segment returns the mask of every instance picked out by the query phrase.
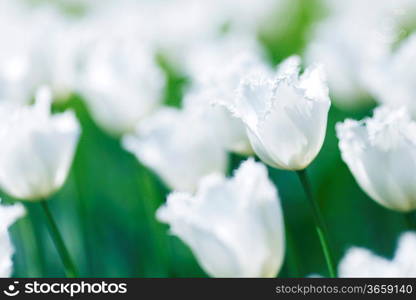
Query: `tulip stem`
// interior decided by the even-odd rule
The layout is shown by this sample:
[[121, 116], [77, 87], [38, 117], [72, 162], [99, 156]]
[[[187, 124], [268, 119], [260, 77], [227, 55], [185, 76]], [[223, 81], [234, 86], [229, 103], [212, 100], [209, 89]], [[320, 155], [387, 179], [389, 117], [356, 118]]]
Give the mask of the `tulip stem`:
[[314, 200], [310, 183], [307, 174], [306, 169], [295, 172], [297, 173], [311, 207], [313, 214], [314, 219], [317, 233], [319, 238], [326, 262], [330, 278], [335, 278], [336, 276], [333, 260], [330, 249], [328, 240], [328, 236], [326, 226], [321, 213], [318, 203]]
[[42, 201], [41, 204], [46, 217], [47, 222], [50, 233], [53, 241], [56, 247], [62, 261], [64, 265], [66, 276], [70, 278], [77, 278], [77, 271], [75, 266], [66, 247], [61, 234], [60, 233], [56, 223], [50, 210], [46, 202], [47, 201]]

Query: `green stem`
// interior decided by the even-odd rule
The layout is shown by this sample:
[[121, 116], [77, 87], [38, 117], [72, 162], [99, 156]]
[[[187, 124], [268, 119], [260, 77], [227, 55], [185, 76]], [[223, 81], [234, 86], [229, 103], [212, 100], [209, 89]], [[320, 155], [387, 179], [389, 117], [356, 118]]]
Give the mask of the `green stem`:
[[[19, 222], [19, 229], [24, 241], [25, 247], [24, 252], [25, 250], [26, 260], [32, 259], [32, 263], [28, 262], [26, 267], [27, 269], [27, 276], [32, 278], [41, 277], [43, 273], [42, 270], [42, 258], [40, 252], [39, 246], [39, 242], [35, 233], [34, 225], [29, 214]], [[26, 207], [27, 211], [29, 209]]]
[[411, 213], [405, 213], [405, 218], [408, 230], [416, 231], [416, 220], [414, 212], [409, 212]]
[[329, 245], [328, 238], [327, 230], [319, 207], [317, 203], [314, 199], [312, 193], [311, 185], [310, 185], [306, 171], [306, 169], [297, 171], [298, 176], [303, 187], [308, 200], [312, 209], [316, 229], [321, 245], [323, 251], [327, 266], [330, 278], [336, 277], [335, 269]]
[[45, 200], [40, 202], [46, 217], [47, 222], [50, 233], [59, 254], [62, 261], [64, 265], [66, 276], [70, 278], [77, 278], [77, 271], [75, 266], [66, 247], [55, 221], [53, 217]]

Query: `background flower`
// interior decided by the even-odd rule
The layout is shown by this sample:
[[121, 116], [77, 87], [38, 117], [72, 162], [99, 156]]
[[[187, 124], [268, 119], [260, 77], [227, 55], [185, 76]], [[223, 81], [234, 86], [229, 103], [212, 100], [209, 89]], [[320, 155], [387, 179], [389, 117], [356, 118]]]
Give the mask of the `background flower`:
[[123, 144], [125, 148], [135, 154], [139, 161], [140, 161], [158, 174], [171, 189], [182, 191], [192, 191], [196, 189], [199, 180], [204, 176], [214, 172], [224, 172], [227, 164], [227, 156], [222, 144], [217, 141], [216, 137], [207, 123], [202, 122], [197, 113], [191, 109], [183, 110], [179, 110], [171, 108], [162, 108], [151, 117], [141, 123], [137, 128], [135, 134], [127, 135], [123, 138]]
[[354, 247], [349, 249], [340, 263], [339, 268], [339, 277], [386, 277], [390, 278], [397, 277], [416, 277], [416, 265], [414, 259], [414, 254], [416, 250], [416, 234], [412, 232], [406, 232], [401, 235], [394, 257], [390, 260], [379, 256], [368, 250], [363, 248]]
[[416, 118], [416, 106], [414, 101], [416, 77], [416, 69], [413, 64], [416, 57], [416, 33], [404, 40], [397, 50], [388, 56], [381, 62], [368, 71], [366, 78], [371, 91], [373, 92], [376, 97], [377, 101], [394, 108], [406, 107], [414, 119]]
[[85, 98], [94, 118], [98, 124], [111, 133], [119, 135], [133, 131], [137, 123], [156, 109], [162, 100], [164, 83], [164, 75], [156, 64], [154, 52], [149, 49], [140, 42], [132, 40], [128, 37], [118, 36], [108, 36], [94, 45], [88, 54], [87, 61], [83, 73], [83, 82], [81, 91]]
[[403, 20], [412, 15], [412, 1], [401, 1], [381, 0], [375, 7], [371, 1], [354, 1], [342, 2], [329, 0], [325, 1], [330, 12], [329, 16], [324, 19], [313, 28], [306, 55], [307, 61], [312, 62], [318, 61], [323, 64], [328, 74], [328, 82], [333, 102], [340, 108], [353, 110], [370, 104], [371, 100], [372, 89], [368, 86], [368, 81], [372, 75], [368, 74], [369, 70], [378, 66], [382, 66], [392, 47], [401, 37], [407, 29]]
[[272, 68], [267, 65], [261, 49], [257, 42], [248, 36], [236, 35], [236, 36], [217, 38], [196, 45], [190, 49], [187, 66], [187, 70], [192, 80], [192, 86], [183, 101], [187, 106], [199, 106], [200, 111], [204, 110], [207, 116], [206, 121], [209, 122], [223, 142], [225, 147], [230, 151], [241, 154], [251, 154], [252, 150], [246, 133], [245, 127], [242, 121], [234, 116], [224, 107], [232, 104], [236, 96], [236, 91], [242, 79], [250, 74], [257, 74], [261, 72], [272, 73]]

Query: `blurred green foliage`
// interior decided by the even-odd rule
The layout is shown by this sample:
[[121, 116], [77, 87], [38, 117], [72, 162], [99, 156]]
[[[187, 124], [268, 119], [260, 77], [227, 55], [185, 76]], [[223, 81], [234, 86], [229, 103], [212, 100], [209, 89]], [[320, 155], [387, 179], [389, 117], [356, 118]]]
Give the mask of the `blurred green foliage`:
[[[73, 95], [68, 101], [57, 105], [56, 110], [71, 108], [75, 110], [84, 129], [70, 175], [63, 189], [49, 200], [49, 204], [82, 277], [206, 277], [189, 250], [179, 239], [168, 234], [168, 228], [155, 220], [155, 211], [163, 202], [169, 191], [152, 172], [141, 165], [133, 156], [122, 149], [118, 138], [109, 136], [98, 128], [92, 120], [80, 97]], [[383, 208], [368, 198], [358, 186], [340, 157], [335, 130], [336, 122], [349, 118], [361, 118], [371, 113], [371, 108], [356, 112], [343, 112], [332, 106], [329, 116], [327, 136], [320, 154], [308, 170], [312, 181], [315, 197], [319, 202], [328, 225], [335, 258], [337, 263], [348, 248], [354, 245], [368, 248], [382, 255], [391, 256], [399, 233], [407, 229], [404, 216]], [[279, 275], [283, 277], [298, 277], [313, 274], [327, 274], [309, 207], [295, 173], [268, 168], [270, 177], [278, 187], [284, 211], [287, 235], [287, 253], [285, 263]], [[39, 203], [27, 203], [28, 215], [12, 227], [12, 237], [16, 247], [15, 262], [15, 277], [33, 276], [59, 277], [64, 275], [61, 262], [48, 233]], [[259, 34], [272, 63], [276, 64], [289, 55], [303, 52], [311, 24], [324, 14], [318, 1], [293, 0], [281, 17], [285, 19], [283, 28], [274, 28], [270, 25]], [[188, 80], [176, 72], [161, 56], [159, 62], [166, 74], [168, 81], [165, 97], [166, 104], [180, 107], [180, 101]], [[244, 158], [230, 154], [230, 175]], [[6, 201], [14, 201], [6, 195], [2, 195]]]

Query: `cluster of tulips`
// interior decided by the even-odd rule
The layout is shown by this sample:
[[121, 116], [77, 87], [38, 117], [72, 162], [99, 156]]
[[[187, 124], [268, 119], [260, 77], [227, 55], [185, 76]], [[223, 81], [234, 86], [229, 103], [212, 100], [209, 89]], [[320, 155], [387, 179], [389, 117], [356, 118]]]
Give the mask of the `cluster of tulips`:
[[[407, 215], [416, 209], [416, 75], [416, 35], [407, 36], [398, 43], [401, 28], [410, 22], [406, 13], [416, 8], [414, 1], [379, 1], [369, 13], [360, 1], [325, 1], [332, 14], [317, 24], [304, 56], [304, 70], [300, 55], [289, 56], [274, 68], [266, 59], [262, 47], [255, 38], [258, 24], [272, 12], [278, 13], [286, 1], [202, 1], [176, 0], [168, 2], [126, 1], [94, 4], [88, 0], [85, 15], [68, 19], [49, 6], [28, 9], [11, 1], [1, 0], [0, 5], [0, 24], [6, 17], [7, 29], [0, 28], [0, 35], [26, 31], [27, 38], [22, 42], [15, 35], [0, 53], [0, 107], [0, 189], [15, 199], [39, 203], [67, 275], [72, 278], [80, 275], [48, 204], [48, 199], [63, 186], [70, 170], [82, 129], [74, 112], [51, 113], [53, 101], [64, 101], [76, 93], [82, 96], [94, 120], [104, 131], [120, 139], [120, 144], [160, 178], [171, 191], [164, 204], [158, 210], [154, 218], [170, 226], [170, 231], [188, 245], [201, 267], [212, 277], [275, 277], [281, 269], [286, 249], [284, 216], [277, 188], [269, 178], [267, 167], [296, 172], [302, 185], [322, 250], [322, 263], [326, 265], [329, 277], [399, 277], [416, 276], [416, 232], [402, 233], [393, 260], [382, 258], [363, 248], [351, 248], [339, 263], [335, 262], [325, 219], [310, 183], [306, 169], [316, 158], [324, 143], [332, 97], [335, 105], [350, 108], [366, 104], [370, 96], [378, 102], [373, 115], [360, 121], [348, 119], [336, 125], [340, 153], [359, 186], [372, 199], [384, 207]], [[0, 277], [11, 277], [13, 249], [7, 229], [26, 212], [21, 202], [12, 205], [0, 205]], [[157, 60], [159, 54], [191, 79], [179, 108], [162, 104], [166, 78]], [[230, 151], [246, 157], [229, 178], [225, 175]], [[390, 20], [389, 29], [380, 28], [379, 20]], [[52, 29], [46, 41], [40, 37], [46, 28]]]

